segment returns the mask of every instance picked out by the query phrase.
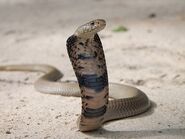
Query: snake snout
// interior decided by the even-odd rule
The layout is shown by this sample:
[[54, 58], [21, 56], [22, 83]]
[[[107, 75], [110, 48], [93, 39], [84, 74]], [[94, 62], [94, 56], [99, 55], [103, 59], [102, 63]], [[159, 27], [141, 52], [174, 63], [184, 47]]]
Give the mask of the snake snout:
[[92, 21], [91, 20], [90, 25], [92, 29], [92, 32], [96, 33], [100, 31], [105, 28], [106, 24], [106, 21], [103, 19], [97, 19]]

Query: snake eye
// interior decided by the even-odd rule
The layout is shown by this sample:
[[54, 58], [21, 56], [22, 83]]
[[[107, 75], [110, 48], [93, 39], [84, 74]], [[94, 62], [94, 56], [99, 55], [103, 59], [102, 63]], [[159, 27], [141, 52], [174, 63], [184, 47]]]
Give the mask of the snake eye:
[[91, 22], [91, 25], [94, 26], [94, 22]]

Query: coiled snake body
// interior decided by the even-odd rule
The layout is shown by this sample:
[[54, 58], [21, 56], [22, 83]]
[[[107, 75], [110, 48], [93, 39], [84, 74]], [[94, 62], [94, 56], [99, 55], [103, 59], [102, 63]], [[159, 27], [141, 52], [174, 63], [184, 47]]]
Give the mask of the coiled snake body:
[[[67, 46], [68, 54], [70, 59], [77, 78], [78, 82], [55, 82], [62, 77], [62, 73], [57, 69], [51, 66], [47, 65], [14, 65], [0, 66], [0, 70], [5, 71], [40, 71], [45, 73], [42, 77], [37, 80], [34, 85], [39, 92], [51, 94], [57, 94], [67, 96], [81, 96], [82, 102], [82, 110], [81, 115], [78, 120], [78, 127], [80, 131], [89, 131], [97, 129], [102, 126], [103, 123], [111, 120], [123, 118], [136, 115], [145, 112], [150, 106], [150, 102], [147, 96], [141, 91], [133, 87], [120, 84], [112, 83], [108, 84], [107, 68], [101, 41], [97, 33], [104, 28], [106, 24], [105, 20], [101, 19], [96, 19], [85, 24], [79, 27], [72, 36], [69, 37], [67, 41]], [[109, 95], [113, 99], [109, 101]]]

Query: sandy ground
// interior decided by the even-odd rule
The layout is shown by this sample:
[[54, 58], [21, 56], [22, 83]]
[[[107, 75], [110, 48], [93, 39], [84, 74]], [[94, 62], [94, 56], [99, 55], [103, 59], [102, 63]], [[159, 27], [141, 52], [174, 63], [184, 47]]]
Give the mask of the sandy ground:
[[[185, 1], [181, 0], [165, 0], [161, 1], [143, 0], [136, 1], [132, 0], [119, 0], [115, 1], [107, 0], [78, 0], [80, 1], [72, 0], [71, 1], [65, 0], [0, 0], [0, 65], [10, 64], [37, 63], [50, 64], [57, 67], [63, 72], [65, 76], [62, 80], [76, 79], [67, 55], [65, 44], [67, 38], [75, 31], [76, 27], [92, 19], [99, 18], [104, 18], [107, 22], [107, 26], [100, 34], [104, 48], [106, 57], [110, 81], [118, 82], [135, 86], [146, 92], [149, 97], [153, 102], [153, 106], [151, 110], [142, 115], [131, 118], [111, 122], [107, 124], [100, 130], [86, 134], [77, 131], [76, 120], [80, 112], [80, 107], [81, 103], [79, 98], [47, 95], [41, 94], [34, 90], [33, 83], [42, 73], [0, 72], [0, 139], [6, 139], [33, 138], [47, 139], [72, 138], [85, 139], [102, 138], [125, 139], [135, 138], [158, 139], [185, 139], [185, 75], [184, 77], [185, 69]], [[122, 24], [129, 29], [127, 32], [114, 32], [111, 30]]]

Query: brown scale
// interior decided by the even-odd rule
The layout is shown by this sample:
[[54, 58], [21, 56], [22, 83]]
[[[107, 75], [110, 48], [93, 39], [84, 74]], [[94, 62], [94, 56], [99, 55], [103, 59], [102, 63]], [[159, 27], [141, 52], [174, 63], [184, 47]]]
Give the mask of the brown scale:
[[84, 103], [83, 104], [83, 108], [88, 108], [86, 107], [96, 109], [103, 106], [108, 103], [107, 98], [108, 100], [108, 96], [106, 92], [108, 92], [108, 87], [105, 87], [102, 91], [97, 93], [97, 91], [96, 93], [93, 89], [85, 88], [87, 87], [82, 87], [80, 88], [84, 91], [81, 92], [84, 97], [82, 101], [82, 102], [86, 102]]
[[99, 128], [102, 124], [102, 122], [99, 122], [104, 120], [104, 116], [102, 116], [94, 118], [89, 119], [82, 115], [81, 115], [78, 120], [79, 125], [78, 123], [78, 125], [81, 127], [79, 127], [81, 131], [86, 130], [86, 128], [92, 129], [96, 129], [98, 125]]
[[[98, 75], [99, 76], [103, 75], [106, 70], [105, 62], [104, 57], [103, 49], [100, 49], [99, 46], [100, 44], [94, 41], [94, 39], [89, 39], [86, 41], [85, 41], [80, 38], [78, 38], [78, 39], [73, 45], [71, 48], [71, 51], [69, 52], [72, 57], [71, 56], [71, 61], [76, 72], [81, 75], [86, 74], [92, 74], [94, 73]], [[78, 59], [78, 55], [81, 54], [85, 54], [83, 53], [91, 55], [95, 55], [96, 56], [95, 59], [83, 59], [85, 60]], [[78, 43], [79, 42], [81, 43]]]
[[[79, 65], [74, 67], [78, 73], [79, 74], [81, 75], [86, 74], [97, 74], [99, 76], [103, 75], [105, 71], [106, 68], [104, 63], [105, 63], [103, 51], [104, 50], [97, 47], [99, 44], [93, 41], [95, 40], [89, 40], [85, 42], [81, 41], [83, 40], [78, 40], [82, 43], [79, 44], [79, 43], [74, 47], [72, 48], [73, 52], [72, 54], [75, 61], [76, 65]], [[80, 54], [86, 54], [96, 56], [94, 59], [78, 59], [78, 55]], [[80, 69], [78, 66], [80, 65]], [[75, 50], [78, 49], [78, 51]], [[82, 45], [83, 44], [85, 45]]]
[[[103, 49], [101, 49], [98, 47], [96, 47], [100, 44], [95, 43], [94, 40], [89, 40], [88, 43], [85, 43], [87, 46], [84, 47], [80, 45], [80, 47], [78, 44], [77, 49], [81, 49], [80, 53], [84, 53], [93, 52], [93, 55], [97, 56], [93, 59], [87, 59], [83, 60], [79, 59], [75, 62], [77, 62], [77, 65], [83, 65], [84, 68], [79, 69], [77, 72], [82, 75], [87, 74], [95, 74], [99, 76], [102, 76], [106, 71], [106, 67], [104, 57]], [[82, 86], [81, 88], [82, 98], [82, 110], [86, 110], [88, 108], [97, 109], [104, 106], [108, 104], [108, 86], [104, 88], [104, 89], [97, 93], [95, 90], [85, 87]], [[84, 126], [84, 128], [91, 127], [93, 130], [93, 126], [96, 127], [98, 126], [96, 125], [101, 125], [102, 120], [103, 122], [104, 117], [103, 115], [98, 117], [91, 118], [85, 117], [82, 113], [80, 120], [81, 125], [81, 129], [82, 131]]]
[[84, 65], [82, 67], [84, 68], [79, 68], [79, 66], [75, 68], [78, 69], [78, 73], [82, 75], [83, 74], [97, 74], [99, 76], [103, 75], [104, 71], [104, 70], [99, 68], [97, 64], [94, 63], [96, 63], [95, 60], [90, 59], [88, 60], [78, 60], [76, 63], [80, 65]]

